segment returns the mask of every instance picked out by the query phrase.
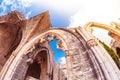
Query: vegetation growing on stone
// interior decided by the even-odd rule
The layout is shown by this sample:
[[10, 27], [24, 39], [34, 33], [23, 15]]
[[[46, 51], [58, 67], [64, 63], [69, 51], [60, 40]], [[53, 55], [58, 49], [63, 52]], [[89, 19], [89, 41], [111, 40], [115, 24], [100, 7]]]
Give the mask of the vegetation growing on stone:
[[114, 49], [112, 49], [103, 42], [99, 40], [99, 41], [103, 46], [105, 49], [109, 54], [112, 58], [120, 70], [120, 61], [118, 55], [112, 50]]

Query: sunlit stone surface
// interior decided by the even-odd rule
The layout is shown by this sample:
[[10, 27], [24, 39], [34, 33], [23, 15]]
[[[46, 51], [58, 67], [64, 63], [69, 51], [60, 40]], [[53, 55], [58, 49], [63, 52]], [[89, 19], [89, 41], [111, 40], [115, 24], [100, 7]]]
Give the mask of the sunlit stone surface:
[[[35, 16], [29, 19], [25, 19], [25, 18], [22, 13], [15, 11], [12, 12], [4, 16], [0, 16], [0, 80], [120, 80], [120, 72], [114, 61], [102, 46], [99, 42], [92, 34], [91, 26], [92, 27], [96, 27], [108, 30], [109, 31], [109, 35], [118, 43], [119, 43], [118, 39], [120, 38], [120, 32], [119, 28], [120, 26], [119, 24], [114, 22], [110, 25], [106, 25], [98, 23], [91, 22], [87, 24], [83, 27], [72, 28], [70, 29], [56, 28], [52, 28], [51, 25], [49, 16], [48, 12], [45, 12], [41, 14]], [[49, 42], [53, 40], [54, 38], [58, 39], [57, 48], [63, 51], [64, 51], [66, 59], [66, 64], [62, 65], [63, 64], [58, 64], [53, 61], [54, 54], [49, 45]], [[49, 36], [50, 38], [47, 37]]]

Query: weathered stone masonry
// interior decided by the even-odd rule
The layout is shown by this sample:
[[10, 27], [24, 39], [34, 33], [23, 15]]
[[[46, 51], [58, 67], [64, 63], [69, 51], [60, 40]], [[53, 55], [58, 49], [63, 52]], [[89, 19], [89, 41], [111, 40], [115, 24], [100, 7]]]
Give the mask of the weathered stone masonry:
[[[118, 68], [110, 56], [106, 51], [95, 38], [92, 34], [90, 30], [92, 26], [100, 26], [100, 28], [108, 29], [107, 30], [111, 32], [109, 33], [115, 34], [118, 38], [120, 35], [118, 29], [116, 30], [112, 28], [112, 30], [106, 25], [95, 23], [89, 23], [84, 26], [86, 27], [80, 27], [68, 29], [58, 28], [52, 28], [51, 25], [48, 12], [45, 12], [26, 20], [22, 13], [16, 12], [18, 11], [14, 11], [10, 13], [4, 16], [0, 17], [0, 80], [53, 80], [120, 80], [120, 72]], [[55, 63], [54, 63], [53, 59], [54, 55], [50, 47], [49, 46], [49, 42], [53, 40], [54, 38], [58, 38], [57, 48], [65, 52], [66, 61], [66, 65], [62, 65]], [[117, 40], [117, 38], [113, 36], [113, 39]], [[47, 37], [49, 36], [50, 38]]]

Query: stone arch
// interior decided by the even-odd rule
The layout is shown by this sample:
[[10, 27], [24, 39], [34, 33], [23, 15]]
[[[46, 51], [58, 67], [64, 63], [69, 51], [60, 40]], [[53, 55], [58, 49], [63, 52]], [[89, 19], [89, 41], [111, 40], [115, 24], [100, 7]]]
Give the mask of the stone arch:
[[88, 23], [84, 26], [87, 31], [92, 32], [91, 27], [94, 27], [104, 29], [119, 36], [120, 36], [120, 32], [117, 27], [118, 26], [120, 25], [118, 25], [114, 22], [111, 22], [111, 25], [107, 25], [99, 23], [94, 22], [90, 22]]
[[[48, 78], [47, 75], [47, 71], [48, 71], [47, 69], [48, 65], [47, 61], [49, 58], [50, 57], [48, 53], [48, 49], [42, 47], [41, 49], [40, 45], [36, 44], [35, 45], [35, 49], [31, 52], [30, 52], [22, 57], [22, 58], [18, 64], [17, 63], [16, 69], [13, 75], [12, 77], [11, 75], [11, 79], [13, 80], [18, 79], [22, 80], [37, 79], [35, 80], [39, 79], [43, 79], [46, 80]], [[19, 75], [18, 73], [19, 71]]]
[[[27, 62], [30, 66], [29, 65], [28, 69], [26, 73], [26, 78], [25, 76], [26, 79], [25, 80], [28, 78], [29, 80], [30, 76], [32, 78], [41, 79], [39, 80], [43, 79], [46, 80], [47, 76], [47, 73], [48, 69], [47, 71], [48, 64], [47, 63], [48, 55], [48, 51], [44, 50], [40, 50], [42, 51], [38, 51], [36, 55], [35, 54], [33, 60], [31, 58], [27, 60]], [[30, 63], [33, 61], [33, 63], [31, 65]]]
[[[7, 69], [7, 67], [10, 68], [10, 67], [8, 67], [8, 66], [11, 66], [13, 70], [14, 69], [14, 70], [17, 69], [17, 66], [19, 66], [20, 61], [22, 61], [22, 58], [24, 58], [25, 55], [26, 55], [35, 49], [35, 44], [44, 44], [45, 43], [45, 38], [47, 33], [50, 33], [51, 34], [52, 32], [51, 31], [46, 32], [38, 36], [25, 45], [20, 51], [17, 55], [15, 59], [12, 58], [9, 58], [9, 60], [13, 60], [13, 62], [10, 63], [9, 61], [9, 64], [7, 64], [7, 67], [4, 68], [3, 71], [1, 71], [1, 73], [2, 75], [1, 75], [1, 79], [7, 79], [8, 77], [9, 76], [9, 79], [13, 77], [9, 75], [6, 75], [7, 72], [9, 73], [10, 71], [11, 75], [14, 75], [16, 73], [11, 71], [10, 69]], [[59, 37], [59, 40], [61, 37]], [[57, 36], [59, 36], [58, 34]], [[8, 72], [7, 70], [9, 70]], [[16, 66], [16, 65], [18, 65]], [[54, 33], [53, 34], [54, 34]], [[47, 41], [47, 40], [46, 40]], [[24, 49], [23, 49], [24, 48]], [[65, 48], [66, 49], [66, 48]], [[13, 55], [12, 55], [13, 56]], [[27, 65], [26, 65], [27, 66]]]
[[[105, 73], [104, 72], [102, 68], [100, 62], [96, 57], [93, 50], [90, 47], [92, 41], [92, 46], [97, 46], [96, 44], [94, 45], [94, 40], [92, 39], [88, 40], [88, 42], [84, 39], [82, 35], [76, 30], [71, 31], [66, 29], [52, 29], [43, 33], [32, 39], [27, 43], [23, 47], [19, 52], [14, 59], [12, 58], [10, 58], [10, 60], [14, 60], [10, 62], [12, 63], [6, 64], [6, 68], [3, 69], [1, 77], [2, 80], [11, 79], [12, 79], [15, 74], [16, 73], [12, 71], [17, 71], [18, 67], [20, 67], [19, 65], [22, 60], [24, 60], [23, 62], [26, 64], [25, 66], [28, 66], [25, 60], [23, 58], [27, 59], [24, 57], [33, 51], [34, 51], [39, 44], [43, 45], [53, 39], [50, 39], [46, 40], [46, 37], [49, 35], [54, 37], [52, 38], [56, 37], [63, 42], [57, 45], [59, 46], [60, 45], [64, 46], [61, 48], [60, 46], [60, 50], [61, 49], [65, 52], [66, 56], [67, 68], [68, 75], [67, 76], [68, 80], [79, 79], [92, 79], [90, 80], [98, 79], [105, 80], [107, 76], [103, 74]], [[31, 53], [34, 54], [36, 53]], [[25, 74], [24, 71], [23, 73]], [[100, 66], [98, 66], [99, 64]], [[28, 67], [24, 67], [26, 68]]]
[[[93, 30], [92, 31], [92, 27], [94, 27], [102, 29], [109, 31], [108, 34], [111, 38], [115, 40], [115, 43], [116, 41], [119, 46], [120, 44], [120, 38], [119, 40], [120, 36], [120, 24], [115, 22], [111, 22], [110, 25], [107, 25], [99, 23], [94, 22], [90, 22], [88, 23], [83, 27], [89, 32], [90, 32], [91, 35]], [[116, 49], [114, 49], [118, 56], [119, 56], [120, 53], [118, 52], [119, 50], [116, 46]]]
[[107, 25], [99, 23], [94, 22], [91, 22], [87, 23], [84, 27], [88, 32], [92, 33], [93, 29], [92, 31], [92, 27], [94, 27], [104, 29], [110, 32], [107, 34], [112, 37], [115, 41], [118, 41], [116, 42], [120, 44], [120, 39], [119, 41], [120, 35], [120, 24], [119, 24], [115, 22], [111, 22], [110, 25]]

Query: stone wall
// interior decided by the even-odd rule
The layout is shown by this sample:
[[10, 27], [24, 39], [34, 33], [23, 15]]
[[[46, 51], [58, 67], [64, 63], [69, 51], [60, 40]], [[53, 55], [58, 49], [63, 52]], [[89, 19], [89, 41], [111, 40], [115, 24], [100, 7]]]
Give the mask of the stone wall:
[[[57, 28], [51, 28], [51, 26], [48, 12], [45, 12], [29, 19], [25, 19], [22, 14], [18, 13], [20, 12], [14, 11], [16, 12], [12, 12], [9, 14], [0, 18], [0, 48], [0, 66], [1, 70], [0, 75], [0, 80], [19, 80], [17, 79], [26, 80], [31, 80], [29, 79], [36, 80], [120, 80], [120, 75], [119, 77], [120, 72], [118, 68], [110, 56], [107, 52], [99, 43], [90, 32], [88, 32], [85, 28], [81, 27], [69, 29]], [[56, 64], [53, 60], [54, 55], [48, 43], [52, 40], [55, 38], [58, 39], [57, 48], [65, 52], [66, 63], [67, 64], [63, 65]], [[17, 19], [18, 21], [8, 23], [10, 18], [10, 21]], [[106, 29], [110, 29], [111, 28], [105, 27]], [[12, 16], [16, 14], [15, 18]], [[50, 36], [50, 38], [49, 39], [46, 37]], [[103, 24], [102, 27], [104, 26]], [[6, 27], [8, 28], [3, 28]]]
[[110, 44], [111, 48], [115, 51], [115, 54], [116, 52], [119, 57], [120, 59], [120, 44], [114, 40], [112, 40]]

